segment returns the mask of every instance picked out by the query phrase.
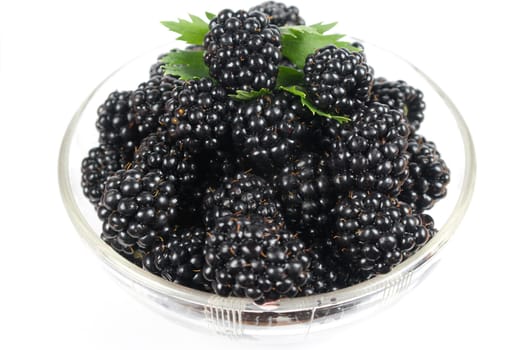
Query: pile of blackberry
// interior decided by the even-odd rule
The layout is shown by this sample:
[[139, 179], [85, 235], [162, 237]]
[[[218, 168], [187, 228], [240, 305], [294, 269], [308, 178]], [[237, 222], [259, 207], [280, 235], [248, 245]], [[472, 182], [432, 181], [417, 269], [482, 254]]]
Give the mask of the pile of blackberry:
[[[447, 194], [450, 172], [435, 144], [419, 133], [425, 110], [424, 93], [401, 80], [391, 81], [375, 75], [361, 43], [330, 45], [312, 50], [301, 62], [285, 54], [283, 36], [289, 25], [300, 31], [306, 26], [296, 7], [268, 1], [247, 10], [223, 10], [209, 22], [209, 29], [202, 42], [161, 55], [134, 90], [113, 91], [100, 106], [96, 123], [100, 141], [89, 152], [81, 164], [83, 193], [94, 206], [101, 221], [101, 238], [125, 259], [166, 280], [195, 289], [224, 296], [248, 297], [259, 303], [338, 290], [388, 272], [428, 242], [437, 231], [428, 210]], [[191, 79], [165, 71], [169, 55], [185, 52], [202, 52], [202, 65], [209, 74]], [[302, 79], [295, 83], [304, 95], [279, 85], [282, 65]], [[237, 98], [241, 89], [250, 97]], [[308, 27], [310, 35], [317, 29]]]

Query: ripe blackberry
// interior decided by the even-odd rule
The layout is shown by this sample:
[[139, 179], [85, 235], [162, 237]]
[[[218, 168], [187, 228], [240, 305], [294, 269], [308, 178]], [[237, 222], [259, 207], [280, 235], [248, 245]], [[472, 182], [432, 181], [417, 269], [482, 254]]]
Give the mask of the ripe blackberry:
[[205, 230], [200, 227], [180, 227], [165, 238], [165, 241], [160, 241], [143, 257], [142, 264], [143, 268], [170, 281], [196, 289], [207, 291], [211, 291], [210, 283], [203, 278], [202, 271], [204, 264], [204, 244], [206, 236]]
[[99, 132], [99, 143], [106, 144], [119, 148], [125, 158], [129, 160], [133, 154], [133, 151], [139, 140], [137, 128], [133, 115], [130, 110], [129, 103], [131, 91], [113, 91], [108, 97], [104, 103], [97, 109], [98, 118], [96, 124], [97, 129]]
[[358, 282], [369, 278], [375, 275], [389, 272], [392, 268], [417, 250], [429, 240], [434, 233], [433, 223], [428, 216], [424, 217], [413, 213], [409, 205], [392, 197], [376, 192], [350, 192], [348, 196], [340, 200], [332, 211], [336, 225], [334, 232], [327, 242], [335, 257], [351, 271], [350, 283]]
[[82, 178], [82, 182], [81, 183], [84, 195], [89, 199], [92, 204], [97, 204], [101, 198], [104, 188], [104, 184], [107, 178], [115, 172], [125, 166], [121, 157], [121, 155], [115, 147], [105, 144], [92, 148], [89, 152], [87, 157], [83, 159], [81, 168]]
[[351, 52], [344, 48], [338, 48], [334, 46], [328, 46], [319, 49], [313, 54], [307, 56], [304, 67], [305, 79], [308, 97], [313, 104], [322, 110], [330, 112], [339, 115], [351, 115], [360, 107], [365, 105], [370, 98], [373, 81], [373, 69], [366, 62], [365, 55], [361, 52]]
[[379, 103], [369, 103], [350, 123], [342, 125], [329, 120], [326, 121], [324, 142], [329, 154], [328, 167], [337, 190], [340, 193], [355, 189], [375, 191], [396, 195], [409, 175], [408, 164], [409, 156], [407, 152], [408, 137], [410, 130], [406, 120], [399, 111]]
[[423, 136], [415, 135], [409, 140], [408, 153], [410, 154], [409, 169], [409, 177], [404, 183], [399, 198], [412, 206], [413, 210], [420, 213], [424, 211], [432, 208], [437, 201], [446, 196], [447, 192], [447, 186], [450, 180], [450, 171], [445, 162], [441, 157], [434, 143], [426, 140]]
[[203, 271], [204, 277], [211, 282], [214, 292], [222, 296], [229, 296], [248, 297], [259, 303], [276, 300], [282, 297], [293, 297], [298, 294], [302, 286], [308, 282], [310, 277], [309, 270], [310, 259], [303, 242], [294, 235], [274, 223], [256, 215], [251, 216], [227, 216], [219, 219], [215, 226], [208, 234], [205, 244], [205, 267]]
[[288, 93], [275, 93], [270, 95], [263, 96], [250, 101], [240, 103], [236, 113], [232, 120], [232, 141], [247, 166], [254, 169], [259, 173], [265, 176], [275, 173], [290, 161], [291, 157], [298, 153], [302, 145], [311, 142], [309, 124], [314, 117], [311, 112], [304, 108], [298, 98]]
[[280, 174], [276, 175], [272, 182], [278, 190], [280, 200], [283, 206], [283, 211], [288, 228], [300, 232], [305, 236], [316, 236], [328, 229], [329, 219], [328, 214], [334, 203], [335, 197], [334, 189], [330, 182], [330, 178], [328, 174], [324, 160], [316, 153], [305, 153], [283, 168]]
[[310, 268], [310, 280], [301, 288], [300, 295], [303, 296], [307, 296], [330, 292], [346, 287], [349, 279], [349, 273], [348, 268], [339, 264], [338, 260], [334, 258], [325, 245], [316, 244], [312, 247], [309, 247], [310, 259], [311, 259]]
[[242, 171], [238, 159], [236, 159], [235, 155], [229, 151], [220, 149], [216, 149], [201, 154], [198, 158], [199, 163], [198, 166], [199, 171], [203, 176], [204, 181], [207, 185], [216, 187], [226, 178], [233, 178], [238, 172]]
[[169, 132], [165, 131], [158, 131], [143, 139], [138, 149], [136, 150], [133, 165], [134, 166], [141, 169], [145, 173], [150, 171], [161, 170], [166, 177], [175, 183], [178, 190], [190, 189], [195, 185], [198, 180], [198, 164], [195, 156], [185, 150], [181, 150], [174, 145], [174, 141]]
[[130, 106], [140, 139], [142, 139], [158, 129], [160, 127], [159, 120], [163, 115], [165, 111], [165, 104], [172, 96], [172, 91], [176, 86], [181, 86], [183, 82], [172, 76], [166, 75], [156, 75], [146, 82], [140, 84], [136, 90], [131, 93], [130, 100]]
[[117, 236], [113, 236], [104, 234], [101, 234], [101, 239], [115, 251], [120, 255], [132, 263], [139, 267], [142, 267], [142, 261], [147, 252], [144, 249], [140, 248], [136, 245], [130, 246], [126, 246], [120, 243]]
[[146, 251], [152, 248], [154, 244], [162, 240], [171, 230], [177, 221], [180, 209], [180, 204], [175, 184], [169, 180], [159, 171], [144, 173], [138, 169], [119, 170], [107, 179], [103, 195], [99, 204], [98, 213], [99, 217], [103, 222], [101, 237], [106, 241], [115, 240], [116, 244], [123, 249], [132, 250], [141, 249]]
[[404, 81], [400, 80], [396, 81], [389, 81], [384, 78], [375, 78], [373, 86], [373, 99], [382, 103], [387, 104], [392, 108], [400, 109], [405, 115], [414, 131], [418, 130], [424, 118], [425, 103], [423, 99], [423, 93], [419, 90], [409, 85]]
[[188, 216], [198, 219], [201, 224], [205, 215], [203, 208], [203, 201], [205, 196], [211, 189], [219, 187], [225, 178], [233, 178], [240, 170], [233, 155], [220, 149], [206, 151], [199, 155], [198, 160], [198, 176], [199, 180], [197, 184], [187, 192], [189, 194], [184, 197], [192, 198], [191, 203], [186, 204], [186, 208], [190, 208]]
[[218, 219], [225, 216], [229, 216], [233, 214], [244, 215], [259, 215], [264, 217], [269, 220], [273, 220], [277, 223], [282, 223], [281, 204], [276, 200], [274, 190], [267, 184], [265, 180], [249, 172], [237, 173], [234, 177], [224, 179], [217, 188], [209, 188], [203, 200], [204, 216], [204, 220], [206, 227], [210, 229], [214, 227]]
[[299, 9], [294, 6], [288, 6], [283, 3], [279, 2], [271, 1], [266, 1], [256, 6], [251, 8], [250, 11], [258, 11], [266, 14], [269, 18], [270, 23], [278, 26], [297, 25], [304, 25], [305, 21], [299, 16]]
[[175, 141], [175, 145], [181, 150], [194, 154], [219, 148], [227, 142], [230, 136], [229, 120], [229, 103], [226, 91], [213, 83], [210, 79], [204, 79], [186, 81], [183, 86], [175, 88], [172, 92], [172, 97], [166, 104], [167, 113], [160, 120], [163, 129], [168, 130]]
[[219, 149], [204, 151], [198, 154], [192, 154], [176, 145], [172, 135], [167, 131], [159, 131], [144, 139], [135, 154], [134, 166], [146, 172], [154, 170], [161, 170], [165, 176], [176, 184], [181, 203], [183, 219], [186, 224], [191, 224], [200, 222], [203, 197], [209, 187], [217, 187], [225, 176], [233, 176], [237, 169], [233, 157], [228, 153]]
[[216, 18], [212, 19], [209, 26], [210, 30], [205, 37], [204, 44], [205, 53], [204, 58], [205, 63], [209, 68], [210, 75], [229, 91], [242, 90], [258, 90], [262, 88], [272, 89], [275, 87], [279, 63], [281, 59], [281, 47], [280, 32], [277, 26], [269, 23], [268, 16], [263, 13], [255, 11], [254, 12], [222, 10]]

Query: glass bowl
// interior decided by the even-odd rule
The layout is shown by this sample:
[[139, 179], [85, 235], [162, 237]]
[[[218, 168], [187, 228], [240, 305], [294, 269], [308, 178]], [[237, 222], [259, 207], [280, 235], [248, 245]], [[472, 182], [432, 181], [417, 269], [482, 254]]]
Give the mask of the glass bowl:
[[353, 286], [333, 292], [314, 296], [285, 299], [270, 304], [258, 305], [248, 299], [232, 297], [227, 298], [195, 290], [166, 281], [130, 263], [114, 251], [99, 238], [100, 222], [93, 207], [82, 194], [80, 164], [90, 148], [97, 144], [97, 133], [95, 126], [97, 108], [113, 90], [134, 90], [140, 82], [147, 80], [150, 65], [154, 63], [158, 55], [174, 48], [174, 43], [158, 48], [127, 63], [102, 81], [81, 105], [73, 117], [65, 134], [59, 155], [59, 179], [62, 196], [66, 209], [80, 236], [104, 263], [119, 282], [140, 299], [184, 326], [234, 337], [279, 341], [300, 337], [347, 324], [364, 316], [368, 312], [385, 306], [410, 289], [425, 277], [432, 266], [438, 261], [442, 248], [449, 240], [465, 214], [473, 192], [476, 166], [474, 148], [469, 131], [457, 108], [442, 90], [428, 77], [411, 63], [397, 55], [365, 42], [368, 61], [375, 69], [375, 77], [383, 76], [390, 80], [402, 79], [423, 91], [426, 103], [426, 118], [420, 132], [428, 139], [434, 141], [451, 170], [451, 182], [448, 188], [448, 196], [436, 205], [430, 212], [439, 231], [423, 248], [389, 272]]

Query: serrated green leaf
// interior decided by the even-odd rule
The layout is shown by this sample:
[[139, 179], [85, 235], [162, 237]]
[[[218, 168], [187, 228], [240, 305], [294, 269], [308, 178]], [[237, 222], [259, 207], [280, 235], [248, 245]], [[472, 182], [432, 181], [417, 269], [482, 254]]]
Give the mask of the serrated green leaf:
[[311, 26], [306, 26], [303, 25], [299, 26], [290, 26], [280, 27], [280, 31], [282, 35], [288, 35], [295, 36], [295, 33], [300, 33], [304, 32], [313, 33], [319, 33], [317, 29], [315, 27]]
[[293, 86], [281, 86], [280, 89], [288, 92], [299, 97], [301, 102], [303, 106], [307, 107], [312, 113], [331, 119], [333, 119], [340, 123], [346, 123], [350, 121], [350, 118], [345, 116], [335, 116], [328, 113], [322, 111], [315, 107], [308, 99], [306, 93], [300, 86], [295, 85]]
[[304, 75], [303, 71], [296, 69], [292, 67], [284, 66], [278, 66], [278, 72], [276, 86], [286, 86], [299, 85], [303, 83]]
[[177, 50], [179, 51], [171, 52], [161, 59], [165, 64], [164, 70], [165, 74], [177, 76], [184, 80], [188, 80], [196, 78], [202, 78], [209, 77], [209, 71], [203, 60], [204, 50]]
[[263, 88], [259, 90], [246, 91], [244, 90], [236, 90], [236, 94], [229, 94], [228, 96], [232, 98], [233, 99], [240, 101], [245, 101], [254, 99], [258, 97], [264, 96], [270, 94], [271, 92], [269, 89]]
[[214, 14], [209, 12], [205, 12], [206, 17], [210, 20], [215, 19], [213, 18], [218, 17]]
[[324, 24], [321, 22], [315, 24], [306, 26], [307, 25], [302, 25], [290, 26], [280, 27], [280, 29], [281, 33], [290, 34], [293, 32], [301, 32], [316, 33], [323, 34], [337, 25], [337, 22], [327, 23], [329, 24]]
[[321, 22], [311, 25], [310, 26], [310, 27], [315, 29], [318, 33], [322, 34], [328, 31], [333, 28], [337, 25], [337, 22], [327, 23], [329, 24], [324, 24]]
[[318, 23], [312, 26], [294, 26], [281, 28], [282, 40], [282, 51], [283, 55], [299, 68], [303, 68], [306, 57], [310, 54], [314, 53], [317, 49], [330, 45], [348, 49], [350, 51], [360, 51], [360, 49], [353, 46], [348, 42], [340, 40], [346, 36], [342, 34], [323, 34], [328, 30], [334, 27], [335, 23], [325, 24]]
[[181, 35], [177, 39], [185, 42], [191, 45], [202, 45], [205, 37], [209, 29], [208, 27], [208, 23], [201, 19], [200, 17], [190, 14], [189, 16], [191, 21], [183, 19], [179, 19], [178, 21], [162, 21], [161, 23], [170, 30]]

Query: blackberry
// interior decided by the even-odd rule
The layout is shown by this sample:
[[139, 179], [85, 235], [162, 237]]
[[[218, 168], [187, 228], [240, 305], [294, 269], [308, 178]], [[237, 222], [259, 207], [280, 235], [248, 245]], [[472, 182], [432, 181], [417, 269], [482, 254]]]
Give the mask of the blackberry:
[[247, 12], [242, 10], [235, 12], [227, 9], [220, 12], [216, 18], [212, 19], [209, 26], [210, 30], [205, 37], [204, 42], [205, 55], [204, 62], [209, 68], [210, 75], [229, 91], [242, 90], [258, 90], [264, 88], [271, 89], [275, 87], [279, 64], [281, 59], [281, 45], [280, 32], [277, 26], [269, 23], [268, 16], [260, 12]]
[[275, 94], [263, 96], [250, 101], [240, 103], [232, 122], [232, 141], [247, 166], [252, 168], [264, 176], [274, 174], [292, 159], [291, 158], [300, 151], [302, 145], [313, 141], [310, 135], [311, 129], [308, 125], [314, 117], [311, 112], [304, 108], [298, 98], [288, 93], [275, 93]]
[[271, 1], [266, 1], [256, 6], [251, 8], [250, 11], [258, 11], [266, 14], [269, 18], [270, 23], [278, 26], [297, 25], [304, 25], [305, 21], [299, 16], [299, 9], [294, 6], [288, 6], [283, 3], [279, 2]]
[[178, 223], [188, 225], [199, 224], [200, 222], [202, 200], [208, 183], [204, 181], [202, 176], [200, 176], [202, 170], [199, 164], [197, 157], [185, 151], [180, 151], [179, 148], [170, 143], [168, 133], [163, 131], [152, 134], [144, 139], [135, 155], [134, 166], [146, 172], [159, 170], [175, 185], [177, 190], [181, 208]]
[[165, 235], [169, 233], [177, 221], [180, 209], [180, 204], [175, 184], [169, 180], [159, 171], [144, 173], [138, 169], [122, 170], [116, 172], [107, 179], [103, 195], [99, 203], [98, 214], [103, 223], [101, 237], [107, 242], [116, 242], [111, 246], [120, 248], [120, 252], [139, 249], [147, 251], [152, 248], [154, 244], [162, 240]]
[[447, 192], [447, 186], [450, 181], [450, 171], [445, 162], [441, 157], [434, 143], [426, 140], [423, 136], [416, 135], [409, 140], [408, 153], [410, 154], [409, 169], [409, 177], [404, 183], [399, 198], [412, 206], [413, 210], [420, 213], [433, 207], [435, 202], [446, 196]]
[[125, 158], [129, 160], [133, 156], [133, 151], [139, 140], [137, 128], [133, 115], [130, 110], [129, 101], [131, 95], [131, 91], [113, 91], [108, 97], [104, 103], [97, 109], [98, 118], [96, 124], [97, 129], [99, 132], [99, 142], [102, 144], [107, 144], [118, 148]]
[[363, 52], [351, 52], [344, 48], [338, 48], [334, 46], [327, 46], [318, 50], [313, 54], [307, 56], [304, 67], [305, 79], [308, 97], [311, 102], [320, 109], [326, 111], [339, 115], [352, 115], [359, 107], [363, 106], [369, 101], [373, 82], [373, 70], [367, 63]]
[[185, 150], [181, 150], [174, 145], [174, 141], [169, 132], [165, 131], [158, 131], [143, 139], [138, 149], [136, 150], [133, 165], [145, 172], [161, 170], [165, 176], [175, 183], [178, 190], [190, 189], [198, 182], [198, 163], [195, 156]]
[[172, 91], [176, 86], [181, 86], [183, 82], [172, 76], [156, 75], [146, 82], [140, 84], [136, 90], [130, 95], [130, 108], [134, 118], [134, 121], [137, 126], [137, 131], [141, 140], [160, 127], [159, 120], [163, 115], [165, 111], [165, 104], [172, 96]]
[[259, 215], [264, 217], [269, 220], [273, 220], [278, 223], [282, 223], [281, 205], [275, 198], [275, 191], [267, 184], [265, 180], [249, 172], [237, 173], [233, 178], [225, 178], [217, 188], [210, 187], [206, 194], [203, 202], [204, 214], [204, 220], [206, 227], [210, 229], [214, 227], [218, 219], [222, 217], [234, 214], [243, 215]]
[[334, 258], [325, 245], [316, 244], [315, 246], [309, 248], [309, 255], [311, 260], [310, 267], [310, 278], [307, 284], [302, 287], [300, 293], [301, 296], [307, 296], [330, 292], [346, 287], [349, 279], [349, 272], [347, 268], [338, 263], [338, 260]]
[[400, 109], [407, 118], [414, 131], [418, 130], [424, 118], [425, 103], [423, 97], [423, 93], [419, 90], [409, 85], [404, 81], [400, 80], [396, 81], [389, 81], [384, 78], [375, 78], [373, 86], [373, 99], [382, 103], [387, 104], [391, 107]]
[[337, 225], [331, 237], [327, 240], [327, 244], [341, 264], [348, 267], [351, 272], [349, 283], [355, 283], [370, 278], [375, 275], [389, 272], [392, 268], [417, 250], [429, 240], [434, 234], [433, 223], [428, 216], [424, 217], [414, 213], [409, 205], [392, 197], [376, 192], [357, 192], [349, 192], [348, 197], [342, 198], [331, 212]]
[[220, 149], [205, 151], [199, 154], [195, 155], [174, 145], [176, 141], [170, 133], [166, 131], [159, 131], [143, 139], [139, 147], [136, 151], [133, 166], [137, 167], [144, 171], [156, 170], [159, 169], [172, 180], [178, 184], [178, 188], [192, 189], [199, 182], [209, 182], [217, 184], [225, 177], [230, 177], [234, 175], [238, 169], [236, 162], [231, 154]]
[[199, 155], [198, 160], [198, 171], [199, 181], [197, 185], [190, 189], [187, 196], [192, 198], [191, 204], [186, 207], [191, 209], [188, 215], [200, 220], [202, 224], [205, 213], [203, 210], [203, 201], [205, 196], [211, 189], [219, 187], [225, 178], [233, 178], [240, 169], [237, 165], [235, 158], [229, 153], [220, 149], [207, 151]]
[[[142, 263], [144, 256], [148, 253], [144, 249], [140, 248], [136, 245], [130, 246], [123, 245], [119, 240], [117, 236], [113, 236], [105, 234], [101, 234], [101, 239], [115, 251], [127, 260], [139, 267], [142, 267]], [[104, 228], [103, 228], [103, 230], [109, 230]]]
[[304, 235], [315, 236], [328, 229], [329, 219], [328, 214], [334, 203], [335, 197], [333, 186], [331, 184], [324, 160], [317, 153], [305, 153], [300, 156], [290, 164], [285, 166], [279, 175], [274, 176], [273, 185], [278, 189], [279, 198], [283, 206], [283, 210], [288, 228], [299, 231]]
[[214, 188], [218, 188], [225, 178], [233, 178], [240, 169], [234, 157], [229, 153], [220, 149], [206, 151], [197, 157], [198, 163], [197, 167], [198, 183], [184, 193], [183, 202], [185, 209], [186, 217], [196, 219], [201, 225], [203, 222], [203, 217], [205, 217], [205, 213], [203, 210], [203, 201], [206, 194]]
[[203, 173], [203, 181], [210, 186], [218, 186], [224, 178], [233, 178], [236, 174], [242, 170], [238, 160], [233, 154], [228, 151], [220, 149], [217, 149], [202, 153], [199, 157], [199, 170], [202, 175]]
[[256, 215], [251, 216], [227, 216], [219, 219], [215, 226], [208, 234], [205, 244], [205, 267], [203, 271], [204, 277], [211, 282], [214, 292], [222, 296], [229, 296], [248, 297], [259, 303], [277, 300], [282, 297], [294, 297], [298, 294], [302, 286], [306, 284], [310, 277], [309, 269], [310, 259], [303, 242], [294, 235], [274, 223]]
[[104, 183], [108, 176], [112, 175], [115, 171], [121, 169], [125, 166], [117, 149], [109, 145], [104, 145], [104, 144], [93, 148], [88, 152], [88, 156], [83, 159], [81, 168], [82, 178], [81, 183], [84, 195], [87, 197], [92, 204], [97, 204], [101, 198], [104, 187]]
[[368, 190], [397, 195], [409, 174], [408, 166], [409, 156], [407, 152], [408, 138], [410, 130], [406, 120], [398, 110], [389, 108], [389, 106], [374, 102], [370, 104], [359, 113], [350, 123], [341, 125], [331, 120], [326, 120], [324, 142], [329, 154], [328, 167], [337, 191], [341, 193], [353, 189]]
[[215, 85], [210, 79], [204, 78], [197, 80], [185, 81], [183, 86], [175, 88], [172, 93], [172, 97], [166, 104], [167, 113], [159, 120], [163, 129], [168, 130], [175, 141], [176, 147], [191, 154], [197, 154], [206, 150], [214, 150], [227, 143], [230, 136], [230, 132], [228, 120], [230, 103], [227, 98], [227, 94], [224, 89]]
[[[206, 151], [198, 154], [192, 154], [174, 144], [174, 139], [168, 131], [160, 131], [145, 138], [136, 152], [133, 165], [146, 172], [160, 169], [167, 178], [175, 183], [181, 200], [182, 214], [186, 224], [198, 223], [201, 216], [201, 210], [204, 194], [208, 188], [217, 186], [225, 176], [233, 176], [237, 169], [234, 160], [230, 154], [219, 149]], [[188, 219], [196, 221], [186, 221]]]
[[155, 245], [151, 251], [144, 255], [142, 262], [143, 268], [170, 281], [196, 289], [207, 291], [211, 291], [210, 283], [203, 278], [202, 271], [204, 264], [204, 244], [206, 236], [205, 230], [200, 227], [180, 227], [167, 236], [165, 241], [160, 241]]

